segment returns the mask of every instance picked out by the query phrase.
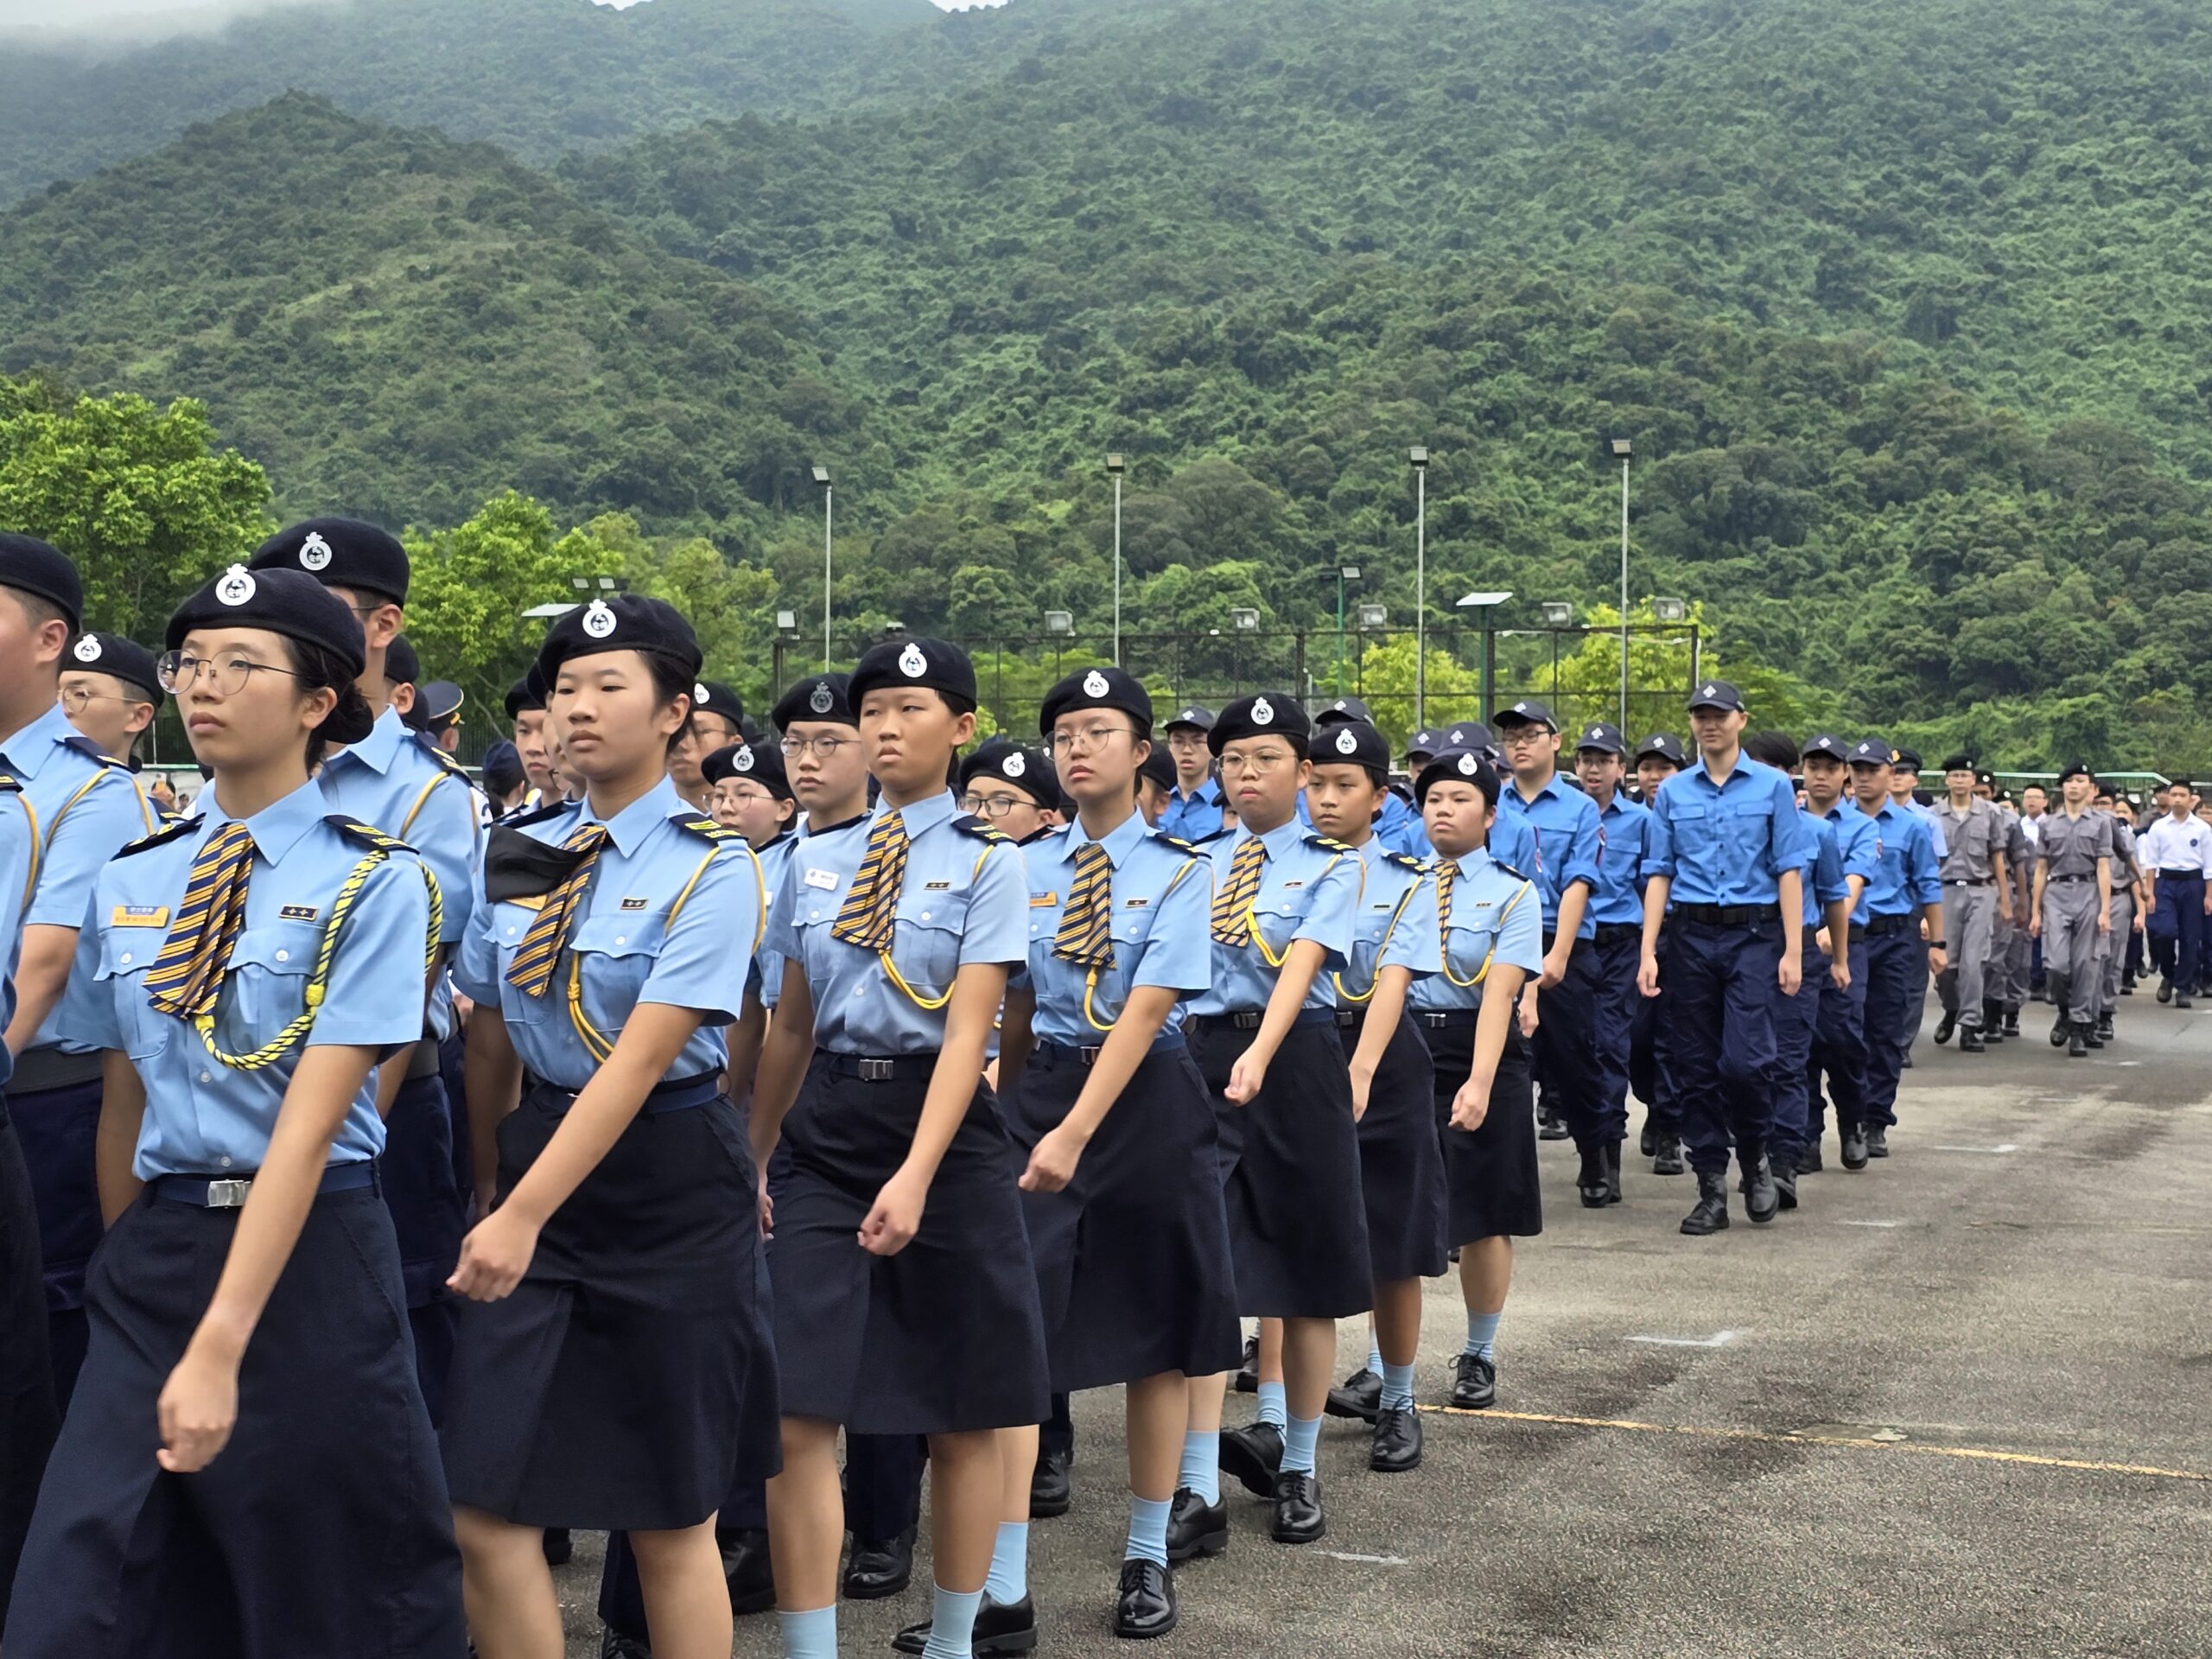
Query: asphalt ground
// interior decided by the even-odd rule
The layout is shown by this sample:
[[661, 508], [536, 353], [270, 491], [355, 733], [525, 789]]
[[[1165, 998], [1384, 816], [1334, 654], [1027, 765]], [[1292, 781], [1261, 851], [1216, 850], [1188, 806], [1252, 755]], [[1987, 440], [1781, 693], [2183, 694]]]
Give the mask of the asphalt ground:
[[[1363, 1425], [1328, 1421], [1320, 1458], [1331, 1535], [1301, 1549], [1268, 1541], [1266, 1504], [1229, 1485], [1234, 1538], [1226, 1556], [1180, 1569], [1181, 1626], [1153, 1655], [1452, 1656], [1469, 1659], [1570, 1656], [2089, 1656], [2151, 1659], [2212, 1653], [2212, 1002], [2186, 1014], [2155, 1004], [2147, 987], [2122, 1003], [2113, 1046], [2072, 1062], [2044, 1042], [2050, 1011], [2031, 1004], [2025, 1038], [1974, 1058], [1920, 1041], [1885, 1161], [1847, 1173], [1829, 1134], [1827, 1171], [1802, 1181], [1803, 1208], [1755, 1230], [1737, 1204], [1729, 1232], [1700, 1241], [1676, 1233], [1694, 1186], [1630, 1158], [1624, 1205], [1595, 1213], [1579, 1207], [1571, 1147], [1543, 1147], [1548, 1232], [1525, 1245], [1498, 1345], [1499, 1409], [1478, 1414], [1426, 1410], [1427, 1463], [1410, 1476], [1368, 1472]], [[1032, 1576], [1045, 1655], [1127, 1656], [1107, 1626], [1127, 1516], [1117, 1395], [1079, 1395], [1073, 1510], [1032, 1529]], [[842, 1653], [871, 1656], [929, 1608], [926, 1525], [911, 1592], [841, 1609]], [[1441, 1402], [1465, 1329], [1455, 1281], [1430, 1286], [1420, 1382], [1425, 1407]], [[579, 1535], [575, 1564], [558, 1573], [575, 1656], [596, 1655], [599, 1539]], [[780, 1656], [775, 1618], [740, 1620], [737, 1654]], [[1339, 1342], [1344, 1370], [1363, 1363], [1365, 1332], [1348, 1321]], [[1231, 1396], [1230, 1421], [1250, 1415], [1250, 1396]]]

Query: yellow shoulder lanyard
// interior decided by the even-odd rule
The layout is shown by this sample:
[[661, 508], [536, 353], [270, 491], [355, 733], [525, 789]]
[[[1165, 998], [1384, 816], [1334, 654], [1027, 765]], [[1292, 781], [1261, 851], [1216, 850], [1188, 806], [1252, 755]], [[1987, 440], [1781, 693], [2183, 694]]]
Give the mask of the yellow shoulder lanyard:
[[22, 901], [24, 911], [28, 912], [34, 899], [44, 847], [39, 829], [36, 813], [27, 794], [18, 793], [15, 797], [24, 813], [30, 833], [26, 881]]
[[[571, 1026], [595, 1063], [604, 1065], [613, 1052], [613, 1045], [592, 1022], [582, 1006], [581, 968], [582, 954], [572, 949], [565, 995]], [[765, 936], [766, 900], [765, 882], [758, 858], [750, 846], [740, 842], [751, 865], [760, 901], [754, 940], [749, 955], [757, 953]], [[720, 852], [719, 843], [701, 861], [672, 903], [664, 928], [672, 927], [701, 878]]]
[[[1094, 1001], [1100, 969], [1095, 965], [1088, 970], [1083, 1002], [1084, 1017], [1091, 1028], [1101, 1033], [1111, 1033], [1115, 1020], [1102, 1021], [1095, 1013]], [[1198, 861], [1192, 857], [1183, 863], [1161, 894], [1162, 902], [1188, 874]], [[1109, 942], [1111, 937], [1109, 915]], [[1255, 929], [1254, 937], [1258, 937]]]
[[[1287, 943], [1280, 956], [1270, 949], [1259, 925], [1255, 909], [1258, 893], [1256, 887], [1245, 909], [1245, 918], [1249, 937], [1268, 969], [1279, 971], [1283, 965], [1295, 940]], [[1346, 855], [1336, 854], [1315, 880], [1316, 887], [1330, 874]], [[1357, 860], [1358, 866], [1358, 886], [1354, 908], [1364, 898], [1364, 861]]]
[[[47, 826], [45, 832], [45, 844], [50, 847], [51, 841], [68, 811], [101, 783], [113, 768], [103, 765], [65, 801]], [[136, 779], [131, 779], [131, 786], [137, 796], [147, 835], [153, 834], [156, 824], [142, 791], [138, 790]]]
[[[886, 973], [896, 988], [918, 1008], [925, 1012], [936, 1012], [948, 1006], [953, 994], [954, 985], [949, 982], [943, 995], [933, 998], [923, 996], [905, 979], [893, 961], [891, 950], [885, 946], [875, 952]], [[971, 884], [979, 876], [984, 863], [996, 842], [988, 842], [979, 855], [971, 873]], [[952, 978], [957, 982], [957, 968]]]
[[1448, 926], [1443, 930], [1442, 968], [1448, 982], [1463, 988], [1471, 988], [1481, 984], [1486, 976], [1495, 955], [1498, 938], [1504, 922], [1532, 890], [1532, 884], [1524, 881], [1498, 916], [1499, 927], [1492, 931], [1491, 945], [1480, 967], [1471, 977], [1461, 978], [1453, 972], [1450, 964], [1448, 944]]
[[[1342, 975], [1332, 973], [1332, 976], [1340, 997], [1355, 1004], [1364, 1004], [1371, 1001], [1378, 984], [1382, 958], [1412, 898], [1425, 877], [1417, 875], [1402, 895], [1376, 948], [1376, 969], [1364, 991], [1354, 992], [1346, 987]], [[1364, 868], [1363, 860], [1363, 899]]]
[[[305, 989], [303, 1010], [270, 1042], [245, 1055], [231, 1055], [217, 1046], [213, 1038], [215, 1018], [212, 1008], [195, 1016], [193, 1023], [208, 1055], [229, 1069], [243, 1071], [266, 1069], [306, 1041], [326, 998], [330, 971], [340, 932], [372, 872], [391, 855], [382, 849], [369, 853], [358, 862], [338, 893], [321, 935], [315, 964]], [[427, 976], [436, 963], [442, 925], [442, 902], [439, 887], [426, 865], [422, 867], [429, 897], [429, 916], [424, 972]]]

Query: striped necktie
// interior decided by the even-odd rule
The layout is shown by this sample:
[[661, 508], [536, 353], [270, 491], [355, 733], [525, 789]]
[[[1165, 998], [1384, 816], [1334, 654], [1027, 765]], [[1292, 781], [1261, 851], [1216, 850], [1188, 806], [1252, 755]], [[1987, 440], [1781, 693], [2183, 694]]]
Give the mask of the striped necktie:
[[597, 823], [582, 825], [564, 843], [564, 850], [582, 855], [575, 868], [545, 899], [505, 976], [527, 997], [543, 996], [550, 983], [557, 960], [595, 869], [596, 857], [609, 839], [605, 825]]
[[1085, 842], [1077, 848], [1074, 886], [1054, 938], [1053, 956], [1087, 969], [1110, 969], [1115, 961], [1110, 936], [1112, 861], [1105, 849], [1096, 842]]
[[1461, 872], [1458, 860], [1447, 859], [1435, 866], [1440, 928], [1448, 928], [1453, 886]]
[[232, 820], [205, 843], [193, 862], [181, 906], [146, 981], [149, 1003], [156, 1011], [188, 1020], [213, 1010], [234, 944], [244, 925], [247, 887], [255, 843], [245, 823]]
[[871, 830], [862, 861], [831, 929], [832, 938], [880, 952], [889, 950], [893, 943], [895, 913], [906, 868], [909, 842], [899, 811], [884, 813]]
[[1215, 896], [1212, 907], [1211, 933], [1213, 941], [1230, 947], [1242, 947], [1249, 943], [1251, 936], [1249, 906], [1259, 890], [1266, 850], [1264, 843], [1257, 836], [1249, 837], [1236, 851], [1227, 880]]

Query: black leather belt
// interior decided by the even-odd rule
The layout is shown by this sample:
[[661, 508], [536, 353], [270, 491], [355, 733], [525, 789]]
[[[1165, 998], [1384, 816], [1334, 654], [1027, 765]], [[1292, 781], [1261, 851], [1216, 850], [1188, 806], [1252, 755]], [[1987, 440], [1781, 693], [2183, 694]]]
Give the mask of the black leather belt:
[[868, 1082], [923, 1080], [931, 1076], [939, 1056], [936, 1053], [883, 1057], [866, 1057], [821, 1050], [820, 1054], [830, 1073]]
[[1849, 942], [1860, 942], [1867, 937], [1868, 929], [1866, 924], [1853, 923], [1849, 925], [1847, 931]]
[[[1265, 1010], [1239, 1010], [1219, 1014], [1191, 1016], [1185, 1027], [1201, 1033], [1217, 1029], [1234, 1029], [1243, 1031], [1256, 1031], [1265, 1020]], [[1337, 1010], [1330, 1008], [1306, 1008], [1300, 1011], [1293, 1024], [1299, 1026], [1326, 1022], [1333, 1024]]]
[[51, 1046], [27, 1050], [16, 1061], [7, 1086], [10, 1092], [19, 1096], [99, 1081], [103, 1075], [103, 1057], [100, 1050], [78, 1054]]
[[1908, 914], [1872, 918], [1865, 927], [1867, 937], [1883, 937], [1910, 930], [1916, 931], [1919, 920], [1916, 914]]
[[[1035, 1048], [1036, 1059], [1047, 1070], [1065, 1064], [1079, 1064], [1086, 1067], [1094, 1065], [1103, 1051], [1103, 1046], [1073, 1046], [1039, 1040]], [[1179, 1031], [1164, 1030], [1156, 1036], [1147, 1052], [1147, 1056], [1186, 1047], [1186, 1039]]]
[[1430, 1029], [1469, 1027], [1476, 1024], [1479, 1017], [1479, 1010], [1472, 1009], [1415, 1011], [1414, 1017], [1420, 1025]]
[[2157, 873], [2158, 879], [2174, 880], [2202, 880], [2206, 878], [2202, 871], [2160, 869]]
[[1945, 886], [1960, 886], [1975, 887], [1982, 887], [1994, 885], [1993, 878], [1975, 879], [1972, 878], [1942, 878], [1942, 884]]
[[1780, 919], [1779, 904], [1752, 905], [1734, 906], [1696, 904], [1678, 904], [1674, 912], [1683, 920], [1704, 925], [1739, 926]]
[[1599, 923], [1595, 925], [1593, 943], [1608, 944], [1631, 938], [1640, 938], [1643, 930], [1641, 922], [1624, 922], [1621, 923]]
[[[236, 1177], [168, 1175], [156, 1177], [146, 1185], [157, 1198], [209, 1209], [236, 1209], [245, 1206], [255, 1174]], [[317, 1188], [317, 1196], [368, 1188], [377, 1185], [377, 1165], [372, 1161], [360, 1161], [327, 1167]]]
[[2075, 884], [2093, 881], [2094, 876], [2088, 874], [2055, 874], [2046, 876], [2047, 882], [2054, 884]]
[[[709, 1073], [689, 1077], [664, 1079], [649, 1091], [639, 1109], [640, 1114], [650, 1116], [699, 1107], [715, 1098], [721, 1092], [720, 1074]], [[557, 1103], [559, 1110], [565, 1112], [581, 1095], [581, 1090], [569, 1090], [525, 1072], [523, 1091], [523, 1100], [535, 1103], [550, 1099]]]

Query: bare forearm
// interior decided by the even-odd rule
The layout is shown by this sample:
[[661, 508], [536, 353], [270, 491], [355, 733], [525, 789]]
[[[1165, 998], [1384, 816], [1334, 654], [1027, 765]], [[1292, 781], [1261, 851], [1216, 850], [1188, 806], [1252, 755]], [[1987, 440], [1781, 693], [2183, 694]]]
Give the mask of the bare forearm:
[[1777, 881], [1785, 953], [1794, 959], [1802, 955], [1803, 893], [1802, 871], [1795, 869], [1783, 871]]
[[78, 930], [48, 925], [31, 925], [22, 929], [20, 952], [14, 976], [17, 999], [15, 1014], [7, 1026], [5, 1041], [11, 1055], [20, 1057], [60, 1001], [73, 965], [78, 944]]
[[134, 1171], [135, 1147], [142, 1128], [145, 1098], [143, 1080], [123, 1052], [109, 1050], [103, 1054], [103, 1095], [96, 1133], [95, 1173], [104, 1227], [111, 1227], [137, 1198], [142, 1185]]
[[1376, 988], [1369, 1002], [1360, 1039], [1353, 1058], [1353, 1065], [1372, 1073], [1377, 1069], [1401, 1020], [1411, 977], [1411, 970], [1400, 965], [1380, 969]]
[[464, 1079], [474, 1172], [481, 1210], [487, 1210], [496, 1194], [499, 1126], [518, 1104], [522, 1067], [504, 1019], [496, 1005], [479, 1006], [471, 1020], [464, 1052]]
[[1671, 888], [1671, 879], [1662, 875], [1652, 875], [1647, 881], [1643, 896], [1644, 914], [1642, 948], [1645, 955], [1655, 955]]

